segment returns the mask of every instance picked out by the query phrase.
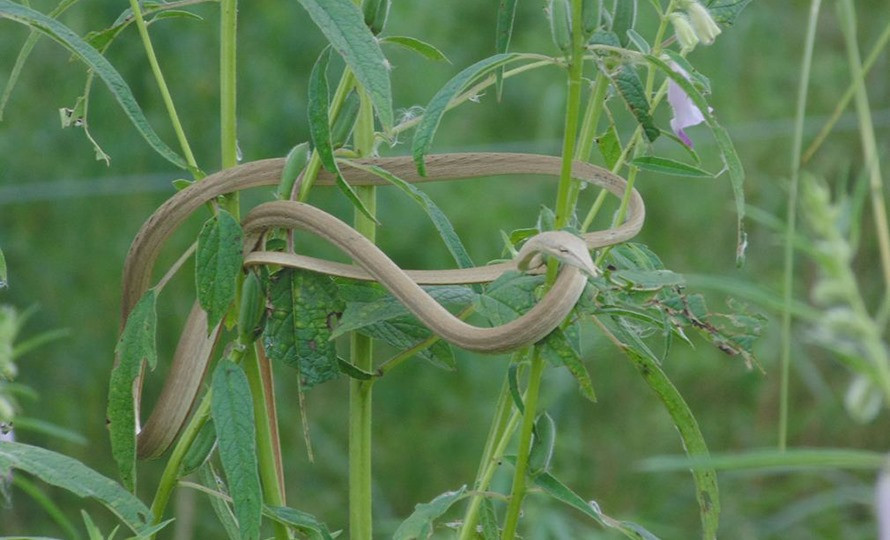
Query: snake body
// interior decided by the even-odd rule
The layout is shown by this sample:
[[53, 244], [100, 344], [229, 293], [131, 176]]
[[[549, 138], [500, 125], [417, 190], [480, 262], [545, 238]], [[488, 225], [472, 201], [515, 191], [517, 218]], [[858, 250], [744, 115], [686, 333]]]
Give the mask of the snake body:
[[[482, 352], [502, 352], [536, 342], [553, 330], [568, 314], [582, 293], [587, 279], [575, 265], [564, 265], [553, 287], [527, 314], [511, 322], [493, 327], [475, 327], [457, 319], [425, 293], [417, 284], [458, 284], [491, 282], [508, 270], [517, 270], [517, 260], [480, 267], [450, 270], [402, 270], [381, 251], [344, 222], [317, 208], [294, 201], [277, 201], [258, 205], [244, 218], [244, 266], [270, 264], [306, 269], [331, 275], [379, 281], [432, 331], [459, 347]], [[132, 243], [124, 268], [121, 329], [136, 303], [150, 286], [154, 264], [166, 240], [197, 209], [220, 195], [251, 188], [278, 184], [284, 159], [272, 159], [248, 163], [209, 176], [171, 197], [147, 220]], [[218, 337], [218, 328], [208, 333], [205, 313], [196, 306], [189, 315], [157, 405], [138, 435], [138, 451], [140, 458], [157, 457], [172, 443], [192, 408]], [[561, 164], [559, 157], [525, 154], [482, 153], [478, 154], [441, 154], [427, 157], [427, 176], [420, 177], [410, 157], [359, 160], [358, 164], [379, 166], [408, 182], [438, 181], [500, 175], [559, 175]], [[279, 228], [304, 230], [322, 237], [352, 257], [354, 266], [290, 253], [257, 251], [263, 232]], [[583, 234], [581, 251], [619, 243], [632, 238], [643, 225], [645, 209], [638, 191], [630, 190], [626, 221], [615, 228]], [[575, 179], [605, 188], [620, 198], [625, 196], [626, 184], [622, 178], [596, 166], [575, 161], [572, 172]], [[344, 165], [343, 173], [351, 185], [386, 185], [385, 181], [370, 172]], [[518, 260], [527, 266], [536, 249], [545, 251], [548, 243], [540, 238], [537, 249], [533, 244]], [[325, 172], [317, 178], [320, 185], [332, 185], [334, 178]], [[135, 384], [138, 405], [143, 377], [140, 373]], [[549, 238], [550, 243], [565, 241]]]

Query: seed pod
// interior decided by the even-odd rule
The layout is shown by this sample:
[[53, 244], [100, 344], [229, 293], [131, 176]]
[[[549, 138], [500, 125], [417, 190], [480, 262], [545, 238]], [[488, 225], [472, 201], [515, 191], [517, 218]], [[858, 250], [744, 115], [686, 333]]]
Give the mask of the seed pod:
[[295, 145], [287, 155], [277, 192], [278, 199], [285, 200], [289, 199], [296, 179], [305, 167], [309, 158], [309, 144], [306, 142]]
[[582, 7], [582, 28], [584, 33], [585, 39], [591, 36], [599, 25], [600, 19], [600, 12], [602, 5], [602, 0], [583, 0]]
[[264, 294], [260, 280], [256, 273], [251, 271], [246, 276], [243, 283], [241, 301], [238, 322], [240, 340], [244, 343], [249, 343], [256, 339], [263, 315], [265, 304]]
[[570, 52], [572, 43], [571, 30], [571, 20], [568, 0], [549, 0], [548, 14], [550, 21], [551, 34], [553, 41], [559, 49], [566, 53]]
[[217, 439], [215, 428], [212, 420], [207, 420], [200, 430], [183, 458], [180, 468], [179, 476], [183, 477], [193, 472], [203, 465], [216, 445]]
[[529, 454], [528, 465], [529, 474], [533, 476], [548, 471], [554, 450], [556, 435], [555, 423], [551, 416], [545, 412], [536, 420], [534, 431], [535, 437]]
[[356, 91], [352, 91], [346, 98], [331, 128], [332, 147], [336, 149], [344, 146], [354, 127], [358, 114], [360, 106], [360, 99]]
[[374, 35], [378, 35], [383, 30], [388, 14], [390, 6], [390, 0], [365, 0], [362, 6], [365, 24], [369, 27]]

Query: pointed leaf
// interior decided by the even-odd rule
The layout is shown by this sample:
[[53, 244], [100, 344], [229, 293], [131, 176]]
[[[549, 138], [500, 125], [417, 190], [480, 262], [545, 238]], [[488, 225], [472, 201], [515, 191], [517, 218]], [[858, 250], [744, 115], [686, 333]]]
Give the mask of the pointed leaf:
[[464, 69], [442, 87], [433, 97], [426, 107], [413, 139], [412, 148], [413, 157], [419, 172], [422, 176], [426, 174], [424, 156], [429, 152], [435, 133], [450, 102], [459, 94], [473, 81], [499, 67], [500, 67], [520, 57], [515, 54], [497, 54], [480, 61]]
[[301, 270], [285, 269], [273, 275], [268, 289], [271, 308], [264, 330], [264, 342], [269, 358], [283, 363], [299, 371], [303, 387], [307, 389], [336, 377], [339, 372], [335, 345], [331, 338], [332, 329], [343, 308], [337, 289], [329, 277]]
[[267, 515], [277, 522], [287, 525], [303, 533], [308, 535], [311, 540], [334, 540], [326, 525], [310, 514], [302, 511], [287, 507], [265, 507]]
[[[623, 65], [612, 77], [613, 83], [629, 109], [643, 129], [648, 140], [653, 143], [661, 133], [655, 125], [650, 113], [650, 105], [642, 82], [635, 68], [630, 65]], [[629, 3], [623, 1], [621, 3]]]
[[117, 364], [111, 372], [107, 412], [112, 451], [120, 473], [123, 485], [131, 490], [135, 490], [136, 430], [136, 421], [133, 391], [133, 383], [142, 368], [143, 362], [147, 362], [150, 368], [154, 369], [157, 361], [156, 344], [156, 291], [150, 288], [141, 298], [130, 313], [123, 331], [115, 349]]
[[80, 497], [93, 498], [108, 508], [129, 528], [135, 533], [140, 534], [149, 527], [153, 519], [150, 510], [138, 499], [114, 481], [85, 466], [80, 462], [71, 458], [42, 448], [14, 442], [0, 442], [0, 477], [5, 476], [14, 468], [32, 475], [47, 483], [64, 489]]
[[2, 249], [0, 249], [0, 289], [4, 288], [8, 286], [8, 282], [7, 265]]
[[[518, 0], [499, 0], [496, 28], [496, 53], [501, 54], [508, 51], [512, 34]], [[502, 94], [503, 78], [503, 66], [496, 71], [496, 92], [499, 100]]]
[[262, 495], [258, 472], [253, 406], [247, 375], [239, 365], [225, 359], [221, 361], [213, 373], [212, 384], [211, 409], [218, 440], [218, 452], [229, 484], [239, 528], [242, 538], [249, 540], [259, 540], [262, 509]]
[[431, 44], [413, 37], [405, 36], [388, 36], [380, 39], [380, 43], [387, 43], [397, 45], [417, 53], [430, 60], [439, 61], [450, 62], [443, 52]]
[[[382, 321], [361, 328], [359, 332], [370, 337], [381, 340], [401, 351], [407, 351], [433, 337], [433, 333], [413, 317], [400, 317], [393, 319]], [[437, 367], [450, 371], [454, 371], [455, 367], [454, 353], [449, 343], [438, 339], [428, 347], [416, 352], [416, 355]]]
[[363, 15], [360, 8], [350, 0], [298, 0], [326, 37], [335, 50], [342, 56], [360, 84], [368, 91], [384, 130], [389, 132], [393, 123], [392, 96], [388, 62], [381, 51], [378, 41], [365, 24]]
[[79, 58], [105, 82], [111, 92], [135, 127], [152, 148], [170, 162], [184, 169], [188, 168], [186, 161], [163, 142], [149, 124], [128, 86], [122, 77], [114, 68], [98, 51], [88, 44], [69, 28], [54, 19], [25, 6], [15, 3], [10, 0], [0, 0], [0, 17], [7, 18], [26, 25], [45, 34], [63, 46]]
[[497, 540], [500, 536], [500, 530], [498, 524], [497, 516], [491, 499], [486, 497], [482, 502], [482, 506], [480, 516], [480, 520], [482, 531], [482, 536], [483, 540]]
[[398, 528], [393, 536], [393, 540], [425, 540], [430, 537], [433, 531], [433, 522], [440, 517], [456, 502], [467, 496], [465, 485], [458, 490], [441, 494], [428, 503], [417, 504], [413, 513]]
[[618, 37], [622, 46], [626, 47], [629, 42], [628, 30], [634, 29], [636, 18], [637, 4], [637, 0], [616, 0], [614, 4], [614, 9], [612, 13], [612, 25], [611, 29]]
[[667, 158], [655, 156], [641, 156], [631, 161], [630, 164], [644, 170], [670, 175], [703, 178], [714, 178], [713, 174], [700, 168]]
[[196, 281], [197, 297], [202, 308], [207, 312], [208, 322], [208, 332], [217, 326], [235, 298], [237, 285], [237, 277], [242, 267], [242, 230], [239, 223], [230, 213], [220, 208], [215, 216], [207, 220], [199, 233], [196, 257]]
[[590, 376], [580, 356], [578, 343], [579, 331], [577, 323], [563, 329], [557, 329], [550, 333], [540, 344], [542, 357], [546, 359], [553, 366], [565, 366], [570, 372], [578, 383], [580, 392], [584, 397], [592, 402], [597, 402]]
[[596, 139], [597, 146], [604, 160], [605, 165], [610, 170], [614, 168], [622, 153], [621, 142], [616, 128], [613, 122], [611, 122], [605, 133]]
[[731, 26], [740, 13], [752, 0], [709, 0], [706, 5], [715, 21], [726, 26]]

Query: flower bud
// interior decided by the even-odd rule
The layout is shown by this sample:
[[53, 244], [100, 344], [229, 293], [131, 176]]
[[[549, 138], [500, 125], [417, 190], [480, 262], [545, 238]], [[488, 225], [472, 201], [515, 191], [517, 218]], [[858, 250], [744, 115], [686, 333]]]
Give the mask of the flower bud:
[[688, 3], [686, 10], [694, 30], [701, 43], [705, 45], [710, 45], [721, 32], [721, 30], [712, 17], [707, 9], [697, 1], [693, 1]]
[[857, 422], [864, 424], [873, 421], [880, 411], [883, 400], [882, 394], [877, 386], [867, 377], [860, 375], [856, 375], [849, 386], [844, 399], [844, 404], [847, 411], [851, 418]]
[[683, 52], [691, 51], [699, 43], [699, 39], [692, 27], [687, 16], [681, 13], [673, 12], [669, 17], [674, 29], [675, 34]]

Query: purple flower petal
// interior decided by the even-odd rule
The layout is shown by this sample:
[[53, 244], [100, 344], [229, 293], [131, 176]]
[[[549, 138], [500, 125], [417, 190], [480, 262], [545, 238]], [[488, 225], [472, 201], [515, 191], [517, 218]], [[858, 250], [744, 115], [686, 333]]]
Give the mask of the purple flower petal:
[[[685, 128], [697, 125], [704, 121], [704, 115], [682, 88], [671, 79], [668, 82], [668, 94], [667, 99], [673, 111], [673, 117], [670, 122], [671, 127], [675, 134], [689, 147], [693, 146], [691, 139], [687, 136], [684, 130]], [[671, 63], [671, 68], [688, 80], [689, 76], [684, 70], [675, 63]]]

